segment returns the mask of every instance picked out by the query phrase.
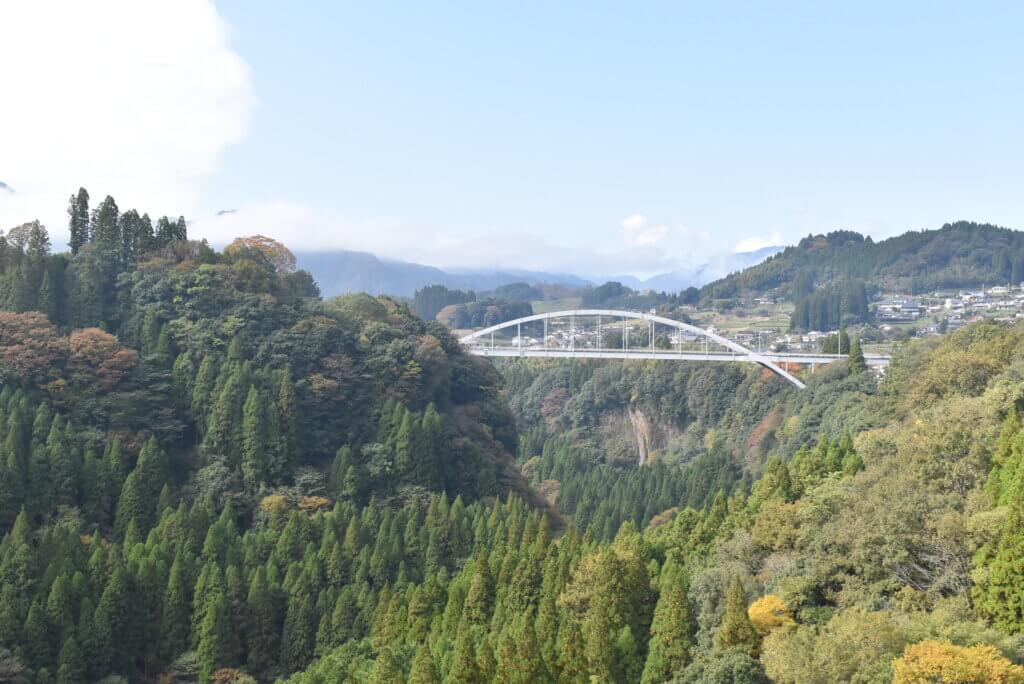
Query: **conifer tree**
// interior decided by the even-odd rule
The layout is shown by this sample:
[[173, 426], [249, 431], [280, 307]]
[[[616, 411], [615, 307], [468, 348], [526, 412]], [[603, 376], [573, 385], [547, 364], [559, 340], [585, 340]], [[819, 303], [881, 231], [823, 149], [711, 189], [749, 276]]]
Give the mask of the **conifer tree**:
[[114, 533], [116, 538], [123, 539], [130, 524], [134, 521], [138, 527], [138, 521], [143, 520], [148, 521], [148, 505], [139, 482], [139, 474], [137, 470], [130, 473], [123, 486], [117, 504], [115, 516]]
[[478, 552], [474, 562], [474, 571], [463, 607], [462, 616], [467, 625], [486, 626], [490, 620], [493, 597], [493, 580], [490, 574], [490, 570], [486, 557], [482, 552]]
[[559, 630], [557, 645], [558, 656], [557, 661], [558, 681], [570, 684], [584, 684], [590, 681], [586, 664], [586, 659], [583, 649], [583, 640], [579, 626], [575, 619], [569, 618], [563, 622]]
[[279, 652], [279, 646], [277, 620], [273, 597], [267, 584], [265, 569], [260, 565], [253, 576], [246, 601], [247, 613], [247, 625], [246, 642], [248, 654], [248, 669], [256, 675], [263, 675], [269, 671], [273, 664], [275, 654]]
[[992, 620], [997, 627], [1009, 633], [1016, 633], [1024, 630], [1024, 572], [1020, 560], [1024, 555], [1024, 503], [1019, 499], [1013, 502], [999, 537], [992, 545], [980, 549], [976, 563], [980, 561], [987, 571], [983, 576], [983, 580], [974, 587], [974, 598], [980, 612]]
[[227, 372], [228, 376], [210, 411], [206, 434], [204, 440], [204, 447], [210, 452], [228, 457], [231, 464], [236, 465], [239, 457], [242, 407], [248, 391], [246, 379], [241, 364], [229, 364], [223, 372]]
[[410, 674], [408, 680], [408, 684], [441, 684], [442, 681], [428, 643], [422, 643], [417, 649], [413, 660]]
[[210, 603], [199, 630], [198, 639], [197, 654], [200, 665], [200, 682], [207, 684], [211, 681], [211, 675], [217, 668], [234, 665], [234, 655], [233, 644], [235, 627], [232, 623], [227, 599], [221, 591], [210, 597]]
[[242, 446], [242, 460], [241, 465], [245, 486], [250, 491], [256, 491], [259, 484], [267, 479], [269, 463], [268, 445], [274, 444], [267, 426], [267, 409], [263, 395], [254, 385], [250, 387], [243, 409]]
[[128, 579], [124, 568], [118, 563], [117, 567], [110, 575], [96, 609], [94, 620], [96, 647], [100, 669], [105, 674], [121, 670], [121, 664], [127, 655], [121, 648], [128, 626], [128, 608], [126, 602], [128, 595]]
[[25, 653], [30, 665], [34, 667], [43, 667], [52, 659], [50, 633], [45, 609], [40, 601], [34, 601], [29, 609], [24, 625]]
[[57, 684], [83, 684], [86, 680], [86, 674], [84, 660], [77, 641], [74, 636], [69, 636], [64, 642], [60, 652], [56, 680]]
[[315, 639], [315, 632], [317, 628], [317, 621], [315, 612], [309, 595], [303, 591], [290, 597], [282, 636], [281, 655], [280, 661], [283, 667], [289, 672], [300, 670], [306, 667], [314, 655]]
[[203, 357], [193, 383], [190, 400], [192, 413], [203, 432], [206, 428], [206, 416], [212, 401], [216, 381], [217, 369], [215, 359], [211, 354]]
[[860, 373], [867, 370], [867, 366], [859, 338], [855, 337], [851, 340], [848, 361], [848, 367], [852, 373]]
[[288, 476], [298, 457], [297, 418], [297, 402], [290, 370], [286, 368], [280, 377], [276, 395], [277, 423], [278, 436], [277, 443], [277, 456], [274, 468], [273, 476], [279, 479]]
[[119, 220], [120, 212], [114, 199], [109, 195], [93, 210], [91, 224], [91, 234], [99, 254], [103, 260], [107, 278], [113, 278], [117, 264], [118, 257], [120, 252], [121, 240]]
[[715, 635], [715, 645], [724, 649], [734, 649], [756, 658], [760, 648], [760, 638], [748, 615], [748, 611], [746, 595], [742, 582], [738, 576], [734, 576], [731, 582], [726, 595], [725, 610], [722, 623]]
[[533, 625], [533, 611], [521, 614], [504, 629], [498, 640], [495, 680], [505, 682], [520, 684], [540, 683], [553, 681], [541, 655]]
[[484, 680], [477, 662], [473, 639], [472, 630], [461, 630], [455, 642], [455, 647], [449, 669], [444, 679], [445, 684], [481, 684]]
[[69, 200], [68, 210], [70, 235], [69, 244], [72, 254], [76, 254], [90, 239], [89, 195], [85, 188], [80, 188], [77, 194], [73, 194]]
[[59, 308], [60, 300], [54, 273], [52, 268], [46, 268], [43, 275], [37, 298], [39, 310], [46, 314], [48, 319], [53, 323], [57, 324], [60, 323], [59, 314]]
[[434, 404], [429, 403], [422, 419], [421, 430], [420, 450], [415, 463], [415, 481], [428, 489], [438, 490], [442, 488], [443, 484], [441, 479], [440, 458], [443, 447], [443, 421]]
[[655, 610], [651, 628], [651, 637], [648, 644], [648, 653], [642, 677], [644, 684], [667, 681], [671, 679], [674, 673], [680, 672], [690, 662], [690, 651], [694, 644], [691, 625], [691, 615], [685, 588], [685, 579], [673, 560], [669, 560], [662, 572], [661, 592]]
[[77, 487], [79, 480], [79, 471], [75, 452], [66, 432], [65, 424], [60, 416], [55, 416], [47, 440], [47, 446], [52, 493], [56, 502], [69, 506], [77, 504]]
[[165, 661], [170, 661], [187, 649], [190, 620], [189, 591], [186, 565], [183, 555], [179, 552], [172, 563], [164, 596], [160, 630], [160, 653]]
[[374, 672], [370, 680], [370, 684], [405, 684], [407, 680], [403, 671], [402, 663], [392, 647], [386, 647], [379, 654], [376, 660]]

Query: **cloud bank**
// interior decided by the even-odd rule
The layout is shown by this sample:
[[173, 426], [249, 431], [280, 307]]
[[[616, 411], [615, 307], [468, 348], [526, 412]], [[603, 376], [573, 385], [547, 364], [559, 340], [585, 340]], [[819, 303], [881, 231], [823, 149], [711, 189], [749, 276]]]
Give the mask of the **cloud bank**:
[[[730, 252], [712, 239], [709, 231], [667, 222], [653, 221], [640, 212], [619, 220], [619, 239], [592, 241], [605, 247], [562, 245], [544, 235], [526, 230], [510, 232], [482, 231], [476, 235], [462, 236], [437, 226], [411, 223], [385, 218], [366, 221], [353, 221], [296, 203], [281, 201], [245, 206], [196, 219], [190, 225], [190, 234], [205, 237], [215, 244], [223, 245], [239, 235], [262, 234], [276, 238], [298, 252], [340, 249], [370, 252], [380, 257], [426, 264], [448, 269], [461, 267], [518, 269], [570, 273], [586, 277], [633, 275], [643, 278], [670, 272], [683, 271], [730, 258]], [[748, 244], [767, 245], [766, 240], [781, 239], [777, 232], [765, 237], [753, 237], [740, 243], [735, 251], [754, 251], [739, 248]]]
[[60, 2], [37, 0], [0, 4], [0, 63], [3, 67], [4, 104], [0, 109], [0, 177], [18, 192], [0, 194], [0, 227], [6, 228], [37, 217], [48, 225], [56, 243], [67, 238], [64, 211], [68, 196], [82, 185], [98, 195], [113, 194], [123, 208], [136, 207], [155, 213], [191, 213], [201, 193], [203, 181], [217, 168], [226, 147], [244, 138], [254, 101], [247, 65], [229, 46], [227, 28], [210, 0]]

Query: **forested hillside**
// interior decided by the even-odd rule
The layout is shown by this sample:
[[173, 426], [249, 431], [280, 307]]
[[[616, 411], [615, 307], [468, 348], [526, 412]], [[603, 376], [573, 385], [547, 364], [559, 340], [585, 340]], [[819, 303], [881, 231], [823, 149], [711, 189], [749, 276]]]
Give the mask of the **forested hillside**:
[[[355, 295], [324, 302], [284, 246], [264, 238], [238, 239], [221, 253], [186, 237], [186, 223], [120, 211], [109, 196], [90, 212], [84, 190], [70, 201], [71, 252], [51, 255], [47, 230], [37, 223], [16, 227], [0, 240], [0, 411], [0, 527], [5, 533], [0, 563], [0, 643], [9, 659], [41, 681], [95, 681], [111, 674], [150, 680], [184, 653], [196, 651], [208, 677], [213, 664], [238, 664], [250, 649], [242, 647], [224, 662], [210, 654], [199, 609], [210, 602], [205, 588], [216, 564], [226, 587], [249, 587], [255, 556], [228, 552], [234, 530], [260, 529], [275, 535], [343, 502], [353, 516], [404, 509], [418, 532], [428, 508], [514, 492], [532, 496], [511, 461], [517, 443], [513, 418], [499, 395], [500, 377], [486, 364], [464, 355], [439, 323], [425, 323], [391, 300]], [[401, 549], [379, 549], [374, 562], [375, 586], [415, 571]], [[297, 570], [283, 562], [265, 578], [276, 602], [272, 630], [280, 643], [286, 610], [282, 587]], [[298, 669], [310, 658], [286, 656], [284, 647], [271, 653], [262, 649], [261, 676]], [[377, 532], [369, 514], [348, 542], [352, 565]], [[435, 547], [432, 562], [451, 562], [446, 551]], [[362, 605], [373, 604], [376, 594], [361, 597]], [[298, 558], [307, 544], [295, 541]]]
[[424, 321], [390, 299], [356, 295], [324, 301], [283, 245], [259, 236], [237, 240], [220, 253], [188, 237], [186, 223], [120, 211], [109, 197], [90, 212], [84, 191], [70, 201], [71, 252], [52, 255], [45, 228], [33, 223], [7, 232], [0, 249], [0, 682], [193, 682], [622, 682], [709, 684], [837, 682], [1024, 682], [1024, 572], [1020, 565], [1024, 503], [1024, 328], [989, 322], [904, 346], [882, 379], [856, 364], [837, 363], [815, 373], [801, 392], [763, 370], [728, 364], [520, 361], [499, 366], [463, 354], [443, 324]]
[[[722, 456], [760, 476], [748, 491], [744, 483], [710, 496], [708, 505], [686, 505], [693, 480], [666, 459], [640, 468], [619, 468], [555, 424], [588, 419], [571, 408], [598, 374], [581, 378], [572, 399], [550, 403], [538, 435], [523, 435], [523, 459], [540, 443], [544, 454], [528, 466], [550, 496], [572, 515], [572, 525], [562, 537], [552, 536], [539, 517], [515, 518], [519, 509], [503, 507], [474, 522], [474, 543], [463, 551], [464, 567], [448, 581], [427, 582], [387, 597], [366, 637], [340, 646], [292, 681], [496, 681], [749, 683], [754, 682], [1018, 682], [1024, 680], [1022, 627], [1019, 513], [1024, 436], [1019, 417], [1024, 330], [988, 323], [905, 349], [881, 385], [867, 374], [838, 367], [813, 379], [808, 391], [781, 398], [770, 448], [747, 464], [734, 448], [722, 447]], [[621, 384], [637, 391], [625, 403], [641, 404], [637, 378]], [[542, 368], [527, 386], [551, 371]], [[429, 609], [423, 595], [438, 597]], [[724, 412], [738, 412], [742, 399]]]
[[824, 235], [810, 236], [759, 264], [704, 286], [700, 292], [706, 300], [736, 297], [744, 293], [774, 291], [792, 301], [801, 300], [814, 288], [839, 280], [862, 281], [872, 288], [916, 292], [1024, 281], [1024, 233], [991, 225], [960, 221], [935, 230], [912, 231], [878, 242], [851, 231], [837, 231]]

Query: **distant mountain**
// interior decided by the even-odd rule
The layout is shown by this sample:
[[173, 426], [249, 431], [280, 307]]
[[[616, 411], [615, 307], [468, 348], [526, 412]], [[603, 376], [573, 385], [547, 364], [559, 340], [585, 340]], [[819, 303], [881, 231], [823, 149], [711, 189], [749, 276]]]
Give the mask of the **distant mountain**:
[[600, 281], [614, 280], [637, 290], [652, 290], [660, 292], [676, 292], [692, 286], [697, 287], [736, 271], [752, 266], [785, 249], [783, 246], [768, 246], [755, 251], [727, 254], [695, 267], [657, 275], [646, 279], [640, 279], [633, 276], [616, 276], [600, 279]]
[[1024, 281], [1024, 232], [985, 224], [961, 221], [934, 230], [912, 231], [878, 242], [853, 231], [837, 231], [823, 235], [811, 235], [760, 263], [705, 285], [701, 294], [707, 298], [730, 298], [746, 292], [772, 291], [791, 299], [795, 290], [806, 293], [838, 280], [857, 280], [878, 289], [913, 293]]
[[574, 275], [516, 270], [475, 270], [463, 269], [448, 271], [425, 265], [379, 258], [370, 253], [344, 250], [334, 250], [319, 252], [296, 252], [298, 266], [309, 271], [315, 278], [325, 297], [351, 292], [362, 292], [407, 297], [411, 297], [417, 289], [430, 285], [438, 284], [465, 290], [485, 291], [516, 282], [560, 284], [576, 287], [586, 286], [589, 282]]
[[499, 270], [462, 268], [441, 269], [425, 265], [381, 258], [366, 252], [342, 250], [296, 253], [299, 267], [311, 272], [325, 296], [354, 292], [411, 297], [417, 289], [436, 284], [465, 290], [488, 291], [513, 283], [552, 284], [577, 288], [609, 281], [617, 281], [634, 289], [674, 292], [693, 286], [700, 286], [714, 279], [760, 262], [785, 248], [773, 246], [750, 252], [729, 254], [691, 269], [661, 274], [644, 280], [628, 275], [587, 278], [565, 273], [506, 269]]
[[16, 191], [12, 188], [6, 183], [2, 181], [0, 181], [0, 191], [4, 191], [8, 192], [12, 194]]

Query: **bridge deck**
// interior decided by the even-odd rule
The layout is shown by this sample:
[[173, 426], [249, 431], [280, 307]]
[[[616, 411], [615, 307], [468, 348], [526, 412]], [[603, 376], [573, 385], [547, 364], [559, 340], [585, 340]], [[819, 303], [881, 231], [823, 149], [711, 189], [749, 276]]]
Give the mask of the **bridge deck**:
[[[760, 363], [766, 362], [779, 363], [791, 363], [805, 365], [822, 365], [846, 358], [847, 355], [827, 354], [773, 353], [758, 353], [742, 354], [735, 352], [712, 351], [634, 350], [579, 348], [575, 349], [531, 347], [518, 348], [514, 347], [492, 347], [484, 345], [469, 345], [466, 350], [475, 355], [495, 357], [554, 358], [652, 359], [661, 360], [712, 361]], [[887, 366], [891, 358], [883, 355], [864, 355], [868, 366]]]

